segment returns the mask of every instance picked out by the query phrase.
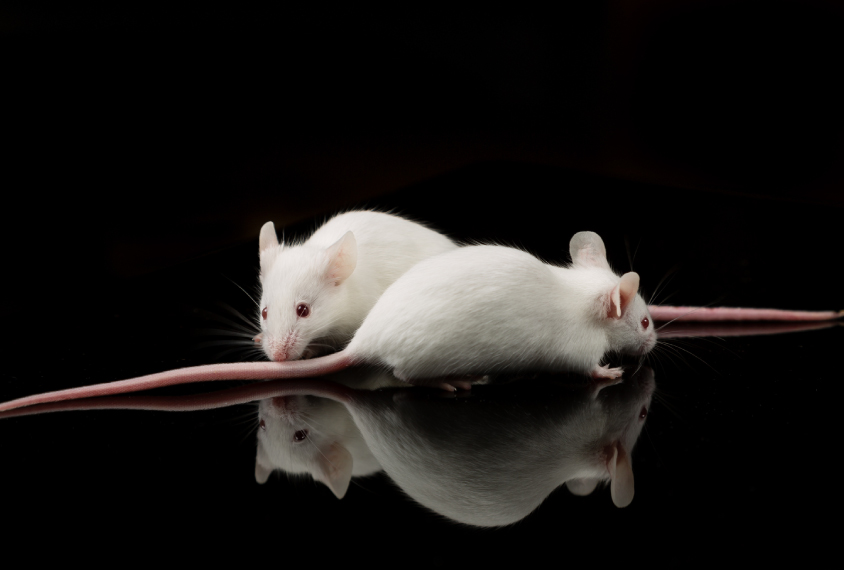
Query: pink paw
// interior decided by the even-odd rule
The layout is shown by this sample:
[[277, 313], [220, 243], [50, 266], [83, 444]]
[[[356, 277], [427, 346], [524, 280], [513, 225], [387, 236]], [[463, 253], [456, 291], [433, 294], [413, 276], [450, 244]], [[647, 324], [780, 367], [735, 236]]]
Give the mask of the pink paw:
[[590, 386], [593, 398], [597, 397], [602, 389], [622, 382], [622, 368], [609, 368], [609, 365], [600, 366], [596, 365], [593, 369], [591, 374], [593, 381]]
[[623, 369], [619, 367], [613, 368], [609, 368], [609, 364], [602, 366], [597, 365], [592, 369], [591, 375], [593, 379], [618, 379], [622, 377]]
[[457, 380], [453, 379], [442, 383], [440, 386], [443, 389], [451, 391], [463, 390], [464, 391], [470, 391], [472, 386], [472, 382], [468, 380]]

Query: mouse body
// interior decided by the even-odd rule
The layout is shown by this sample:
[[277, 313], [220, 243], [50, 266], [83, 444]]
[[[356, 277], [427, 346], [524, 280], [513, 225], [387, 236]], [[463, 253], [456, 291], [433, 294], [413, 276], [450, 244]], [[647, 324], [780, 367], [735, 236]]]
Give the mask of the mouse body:
[[259, 306], [261, 332], [256, 338], [270, 360], [285, 361], [316, 356], [344, 346], [384, 291], [413, 265], [429, 257], [455, 249], [457, 245], [447, 237], [420, 224], [395, 215], [374, 211], [349, 211], [332, 217], [302, 243], [279, 243], [273, 223], [269, 221], [262, 227], [259, 240], [261, 298]]
[[620, 378], [622, 369], [600, 365], [608, 351], [644, 355], [654, 347], [657, 338], [645, 302], [638, 293], [639, 276], [632, 272], [619, 277], [609, 267], [602, 239], [594, 232], [580, 232], [571, 239], [572, 265], [565, 267], [550, 265], [519, 249], [490, 245], [467, 246], [419, 263], [382, 295], [345, 351], [356, 361], [386, 365], [398, 378], [408, 381], [459, 375], [535, 371], [573, 371], [599, 378]]

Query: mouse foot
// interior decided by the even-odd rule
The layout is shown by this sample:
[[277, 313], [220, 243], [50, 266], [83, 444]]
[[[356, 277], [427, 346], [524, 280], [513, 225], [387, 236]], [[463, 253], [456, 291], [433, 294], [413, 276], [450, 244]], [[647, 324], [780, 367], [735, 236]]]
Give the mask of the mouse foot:
[[466, 391], [470, 391], [473, 383], [469, 380], [459, 380], [453, 379], [447, 381], [440, 384], [440, 387], [447, 390], [454, 391], [461, 390]]
[[591, 375], [593, 379], [590, 384], [589, 388], [592, 398], [596, 398], [602, 389], [622, 382], [622, 374], [623, 370], [620, 368], [609, 368], [609, 365], [602, 366], [596, 366]]
[[[603, 366], [597, 365], [591, 370], [591, 377], [594, 379], [616, 380], [621, 378], [624, 370], [620, 367], [612, 368], [607, 364]], [[618, 382], [613, 382], [606, 385], [611, 385]]]

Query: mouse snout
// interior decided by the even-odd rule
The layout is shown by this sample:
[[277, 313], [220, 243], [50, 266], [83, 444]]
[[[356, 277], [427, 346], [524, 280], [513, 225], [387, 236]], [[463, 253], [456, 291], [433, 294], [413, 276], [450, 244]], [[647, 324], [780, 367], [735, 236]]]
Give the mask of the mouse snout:
[[646, 354], [654, 348], [656, 344], [656, 334], [650, 334], [643, 344], [640, 350], [640, 354]]
[[299, 340], [298, 334], [292, 331], [282, 339], [272, 339], [268, 342], [267, 351], [273, 361], [282, 362], [289, 360], [294, 360], [298, 358], [295, 354], [295, 349]]
[[277, 349], [272, 352], [272, 360], [278, 362], [283, 362], [288, 360], [288, 355], [286, 349]]
[[271, 404], [276, 411], [282, 412], [286, 411], [288, 407], [288, 402], [286, 398], [278, 396], [280, 397], [273, 397], [271, 400]]

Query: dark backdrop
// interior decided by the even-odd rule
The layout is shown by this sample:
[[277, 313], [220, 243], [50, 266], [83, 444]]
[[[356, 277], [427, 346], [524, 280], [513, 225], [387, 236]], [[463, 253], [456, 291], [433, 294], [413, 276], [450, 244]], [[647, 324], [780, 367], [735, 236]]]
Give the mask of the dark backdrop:
[[[4, 399], [58, 386], [104, 381], [176, 366], [231, 359], [210, 348], [196, 350], [192, 331], [221, 301], [249, 314], [250, 303], [227, 278], [249, 289], [255, 283], [257, 230], [267, 219], [301, 236], [335, 210], [352, 207], [394, 208], [462, 240], [489, 240], [521, 246], [551, 261], [565, 261], [570, 234], [588, 228], [604, 236], [614, 266], [639, 270], [648, 293], [673, 269], [670, 302], [837, 309], [842, 205], [842, 30], [844, 11], [834, 2], [593, 2], [556, 11], [315, 8], [152, 7], [147, 3], [7, 3], [0, 11], [3, 99], [2, 153], [5, 355]], [[120, 499], [86, 513], [115, 534], [138, 518], [169, 521], [183, 511], [174, 497], [185, 495], [190, 529], [245, 539], [252, 525], [263, 542], [277, 534], [281, 551], [300, 541], [310, 551], [373, 513], [398, 521], [376, 524], [376, 535], [442, 562], [433, 550], [455, 537], [467, 560], [489, 551], [527, 541], [537, 550], [581, 532], [581, 524], [553, 511], [504, 535], [460, 531], [378, 495], [377, 506], [296, 496], [288, 510], [253, 490], [228, 494], [219, 506], [201, 501], [214, 495], [219, 479], [202, 487], [212, 469], [250, 488], [249, 435], [238, 436], [240, 463], [194, 453], [176, 469], [177, 493], [162, 477], [185, 444], [154, 456], [153, 467], [132, 465], [132, 453], [73, 477], [64, 473], [78, 458], [66, 445], [48, 446], [55, 433], [106, 434], [106, 449], [124, 449], [118, 430], [151, 430], [105, 414], [76, 429], [60, 424], [7, 423], [5, 437], [22, 458], [38, 457], [3, 488], [36, 497], [65, 475], [72, 481], [102, 477]], [[775, 396], [745, 387], [740, 406], [712, 387], [706, 411], [693, 411], [702, 385], [694, 383], [678, 413], [695, 438], [669, 442], [695, 451], [646, 463], [668, 492], [617, 512], [603, 495], [600, 510], [578, 512], [598, 545], [627, 536], [626, 557], [692, 559], [718, 541], [725, 519], [736, 541], [745, 525], [766, 531], [743, 555], [773, 552], [798, 531], [789, 525], [824, 511], [825, 470], [792, 467], [774, 442], [756, 455], [760, 440], [773, 437], [763, 424], [796, 412], [808, 435], [821, 428], [811, 406], [832, 404], [826, 392], [793, 399], [786, 377]], [[754, 359], [774, 359], [804, 349], [786, 368], [808, 374], [793, 381], [823, 383], [841, 343], [836, 336], [739, 348], [742, 387], [767, 381], [753, 372]], [[69, 486], [36, 508], [59, 521], [39, 536], [70, 536], [84, 503]], [[230, 419], [206, 416], [198, 423], [163, 415], [154, 428], [180, 441], [194, 437], [203, 452], [214, 448], [203, 429], [223, 431]], [[706, 497], [724, 497], [729, 484], [697, 495], [683, 511], [671, 482], [689, 476], [688, 489], [704, 489], [719, 475], [737, 478], [735, 494], [714, 509]], [[698, 426], [708, 421], [747, 442], [720, 456]], [[136, 498], [119, 480], [145, 468], [163, 479]], [[700, 344], [695, 352], [725, 375], [737, 354]], [[680, 367], [684, 381], [712, 382], [711, 371], [691, 358]], [[773, 495], [796, 484], [808, 496], [805, 503], [793, 495], [780, 510]], [[832, 470], [832, 443], [809, 461]], [[768, 402], [761, 420], [748, 420], [756, 400]], [[654, 430], [671, 437], [674, 419]], [[709, 460], [710, 470], [697, 474], [699, 456]], [[682, 515], [688, 537], [670, 518]], [[350, 543], [367, 542], [367, 533], [355, 533]], [[162, 515], [162, 495], [172, 512]], [[714, 420], [727, 417], [730, 431]]]

